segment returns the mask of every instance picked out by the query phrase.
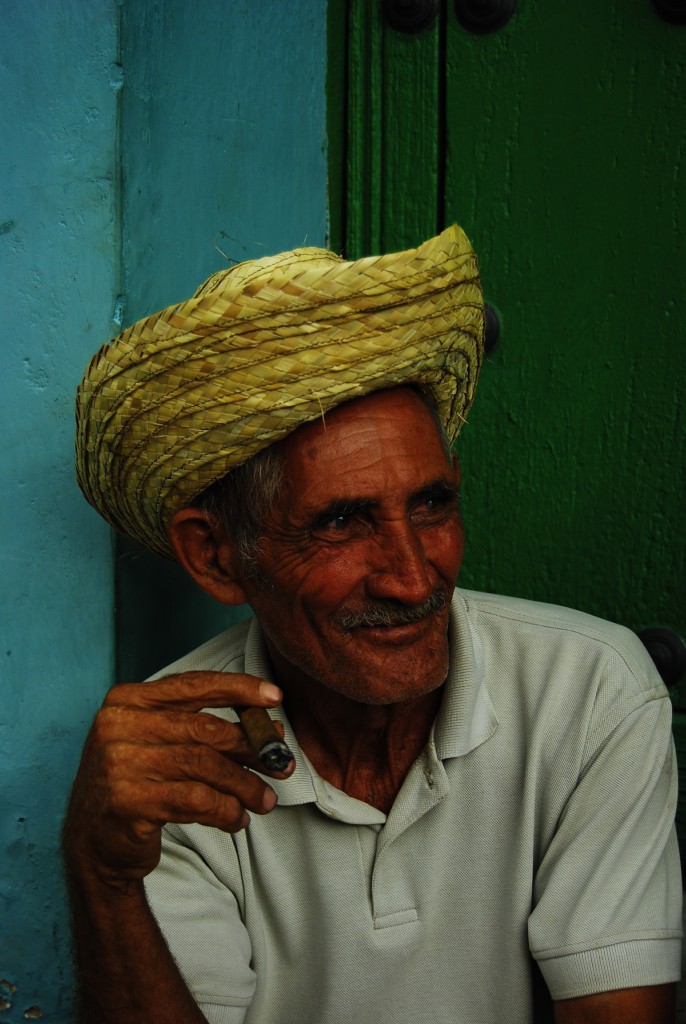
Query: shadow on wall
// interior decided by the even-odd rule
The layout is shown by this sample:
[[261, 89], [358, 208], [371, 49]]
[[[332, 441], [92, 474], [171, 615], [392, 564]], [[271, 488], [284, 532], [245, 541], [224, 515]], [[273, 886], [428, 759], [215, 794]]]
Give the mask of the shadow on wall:
[[221, 605], [200, 589], [178, 564], [151, 553], [127, 538], [117, 538], [116, 608], [117, 628], [117, 680], [124, 682], [138, 681], [151, 675], [227, 628], [253, 614], [248, 606], [230, 607]]

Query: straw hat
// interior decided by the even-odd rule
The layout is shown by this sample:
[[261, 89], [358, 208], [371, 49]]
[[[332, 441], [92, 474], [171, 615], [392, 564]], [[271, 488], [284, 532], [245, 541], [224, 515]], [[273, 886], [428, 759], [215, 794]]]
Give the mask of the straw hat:
[[391, 386], [416, 383], [432, 393], [451, 442], [456, 438], [472, 400], [482, 356], [483, 302], [475, 254], [462, 230], [454, 225], [416, 249], [349, 262], [320, 248], [305, 248], [233, 266], [210, 277], [189, 300], [141, 320], [100, 349], [87, 368], [77, 394], [77, 476], [86, 498], [114, 528], [164, 556], [172, 557], [165, 530], [173, 514], [210, 485], [261, 450], [339, 403]]

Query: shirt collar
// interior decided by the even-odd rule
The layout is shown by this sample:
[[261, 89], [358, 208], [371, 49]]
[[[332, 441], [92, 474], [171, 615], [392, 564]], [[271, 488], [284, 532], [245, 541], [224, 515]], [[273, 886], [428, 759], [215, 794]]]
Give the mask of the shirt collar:
[[463, 756], [490, 738], [498, 728], [498, 720], [486, 686], [486, 669], [484, 648], [472, 618], [464, 595], [456, 589], [451, 605], [449, 631], [449, 670], [444, 687], [442, 700], [433, 731], [433, 740], [439, 760]]

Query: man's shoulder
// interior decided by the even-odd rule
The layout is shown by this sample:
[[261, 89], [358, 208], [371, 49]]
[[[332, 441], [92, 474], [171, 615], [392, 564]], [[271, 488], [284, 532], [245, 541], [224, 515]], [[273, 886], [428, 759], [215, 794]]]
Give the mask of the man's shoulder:
[[467, 607], [484, 615], [490, 615], [515, 622], [554, 629], [568, 629], [593, 636], [614, 638], [634, 635], [631, 631], [616, 623], [573, 608], [521, 598], [490, 593], [459, 589], [458, 593], [464, 598]]
[[553, 650], [586, 661], [591, 657], [621, 661], [629, 670], [631, 675], [641, 680], [641, 689], [661, 687], [661, 680], [645, 648], [634, 631], [624, 626], [575, 609], [525, 599], [460, 589], [468, 613], [482, 637], [487, 637], [499, 646], [520, 644], [530, 650], [537, 650], [546, 658]]
[[246, 644], [252, 617], [228, 628], [182, 657], [155, 673], [150, 679], [158, 679], [169, 675], [192, 671], [198, 671], [239, 672], [243, 671]]
[[613, 643], [626, 642], [633, 646], [636, 636], [631, 630], [589, 613], [557, 604], [546, 604], [542, 601], [531, 601], [521, 597], [507, 597], [501, 594], [488, 594], [471, 590], [459, 590], [469, 611], [473, 614], [498, 618], [506, 623], [519, 624], [524, 628], [558, 631], [566, 631]]

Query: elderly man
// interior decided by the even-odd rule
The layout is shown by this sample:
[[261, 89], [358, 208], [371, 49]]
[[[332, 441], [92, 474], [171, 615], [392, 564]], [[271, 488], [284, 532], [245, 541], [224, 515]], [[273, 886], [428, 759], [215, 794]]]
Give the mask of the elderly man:
[[[114, 526], [181, 564], [202, 588], [226, 605], [250, 602], [256, 618], [217, 637], [148, 683], [113, 687], [88, 738], [65, 826], [65, 848], [86, 1022], [337, 1024], [348, 1022], [507, 1024], [552, 1020], [566, 1024], [666, 1022], [674, 1018], [674, 980], [679, 977], [680, 875], [673, 826], [676, 782], [668, 697], [640, 643], [626, 630], [569, 610], [454, 589], [463, 553], [458, 464], [450, 449], [471, 402], [481, 357], [483, 307], [474, 253], [456, 226], [415, 250], [348, 263], [323, 250], [305, 249], [237, 266], [210, 279], [192, 299], [137, 324], [100, 351], [87, 370], [78, 399], [78, 478], [87, 497]], [[238, 708], [269, 709], [285, 759], [269, 768], [257, 757], [248, 716]]]

